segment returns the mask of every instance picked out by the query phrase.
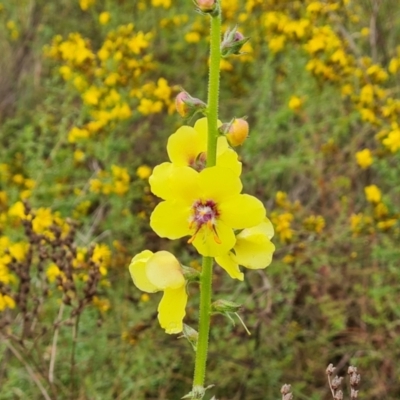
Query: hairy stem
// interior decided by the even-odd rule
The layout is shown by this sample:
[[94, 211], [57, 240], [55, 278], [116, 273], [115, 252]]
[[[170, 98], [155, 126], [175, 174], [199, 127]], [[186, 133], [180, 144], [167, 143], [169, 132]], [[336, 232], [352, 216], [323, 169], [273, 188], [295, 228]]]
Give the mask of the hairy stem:
[[[219, 15], [211, 18], [210, 62], [208, 94], [208, 104], [207, 108], [208, 130], [207, 163], [207, 167], [212, 167], [216, 165], [216, 159], [218, 132], [218, 128], [217, 124], [218, 118], [219, 85], [220, 77], [220, 68], [221, 52], [220, 48], [221, 38], [221, 17]], [[199, 333], [196, 355], [193, 385], [193, 396], [196, 392], [196, 387], [204, 387], [205, 378], [210, 326], [212, 289], [212, 281], [213, 257], [203, 257], [201, 281], [200, 282], [200, 298]]]

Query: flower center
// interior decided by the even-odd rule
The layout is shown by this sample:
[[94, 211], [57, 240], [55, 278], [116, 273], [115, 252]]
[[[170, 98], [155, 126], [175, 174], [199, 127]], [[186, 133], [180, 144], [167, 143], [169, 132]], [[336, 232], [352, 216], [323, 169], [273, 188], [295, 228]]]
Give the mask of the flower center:
[[215, 202], [211, 200], [201, 201], [203, 200], [197, 200], [192, 206], [192, 214], [189, 221], [189, 228], [195, 227], [195, 232], [188, 242], [189, 243], [193, 242], [197, 234], [204, 225], [210, 230], [213, 235], [214, 239], [217, 243], [222, 243], [218, 237], [216, 229], [216, 221], [219, 216], [220, 215]]
[[206, 166], [207, 157], [206, 152], [202, 152], [198, 154], [197, 157], [189, 162], [189, 166], [199, 172], [203, 170]]

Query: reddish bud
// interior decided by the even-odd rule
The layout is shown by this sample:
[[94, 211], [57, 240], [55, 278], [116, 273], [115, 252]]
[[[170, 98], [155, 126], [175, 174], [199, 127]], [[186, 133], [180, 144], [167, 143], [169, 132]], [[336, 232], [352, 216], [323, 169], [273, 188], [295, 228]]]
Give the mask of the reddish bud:
[[219, 8], [218, 1], [216, 0], [194, 0], [194, 2], [197, 8], [197, 11], [204, 14], [210, 14], [211, 16], [215, 16], [218, 15], [220, 9]]
[[185, 117], [187, 115], [189, 108], [185, 101], [189, 99], [191, 97], [185, 92], [180, 92], [176, 97], [175, 101], [175, 105], [178, 112], [182, 117]]
[[196, 114], [196, 113], [204, 111], [206, 107], [205, 103], [199, 99], [191, 96], [187, 92], [183, 91], [176, 96], [175, 103], [176, 108], [178, 112], [181, 116], [185, 118], [189, 118]]
[[214, 11], [214, 10], [216, 6], [216, 1], [214, 0], [197, 0], [196, 3], [197, 6], [200, 11], [207, 13]]

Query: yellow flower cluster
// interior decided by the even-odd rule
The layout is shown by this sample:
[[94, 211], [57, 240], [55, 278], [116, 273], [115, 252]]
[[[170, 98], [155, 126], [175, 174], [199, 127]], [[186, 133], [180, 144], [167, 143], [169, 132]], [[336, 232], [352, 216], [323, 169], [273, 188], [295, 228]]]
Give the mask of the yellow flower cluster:
[[[295, 222], [298, 226], [297, 218], [302, 207], [299, 201], [291, 202], [288, 198], [287, 193], [278, 190], [275, 197], [275, 202], [278, 209], [282, 209], [283, 211], [274, 210], [271, 214], [271, 219], [274, 225], [276, 232], [280, 239], [281, 243], [285, 244], [293, 242], [295, 232], [300, 233], [301, 225], [296, 230], [292, 227]], [[321, 234], [325, 226], [325, 219], [320, 215], [312, 215], [305, 217], [302, 221], [302, 226], [306, 231]]]
[[15, 41], [20, 37], [20, 33], [15, 22], [12, 20], [8, 20], [6, 24], [6, 27], [8, 31], [10, 39], [13, 41]]
[[[23, 200], [29, 198], [31, 195], [36, 183], [33, 179], [26, 177], [26, 173], [23, 169], [23, 157], [16, 156], [16, 164], [12, 166], [8, 164], [4, 163], [0, 163], [0, 182], [6, 187], [15, 187], [19, 194], [20, 199]], [[1, 205], [6, 206], [8, 197], [6, 191], [0, 191], [0, 224], [1, 222]]]
[[[380, 189], [375, 185], [368, 185], [364, 189], [366, 200], [370, 203], [372, 207], [369, 212], [364, 213], [352, 214], [350, 218], [350, 226], [354, 236], [358, 236], [361, 234], [369, 235], [375, 233], [377, 228], [380, 231], [392, 231], [398, 225], [399, 215], [390, 211], [388, 206], [382, 201], [382, 194]], [[399, 231], [397, 227], [397, 234]]]
[[97, 177], [90, 180], [90, 191], [94, 193], [101, 193], [105, 195], [109, 195], [113, 193], [119, 196], [123, 196], [129, 190], [130, 178], [129, 174], [127, 171], [127, 169], [116, 165], [111, 165], [111, 173], [105, 170], [101, 170], [97, 172]]
[[[134, 112], [133, 107], [142, 115], [159, 113], [165, 109], [171, 112], [172, 102], [172, 89], [164, 78], [159, 78], [157, 82], [144, 82], [146, 73], [154, 68], [152, 57], [148, 50], [153, 36], [151, 32], [135, 31], [133, 24], [119, 26], [115, 31], [109, 32], [98, 51], [94, 51], [89, 40], [85, 39], [78, 33], [71, 33], [67, 39], [63, 40], [61, 36], [56, 36], [50, 46], [45, 47], [45, 55], [60, 62], [59, 72], [63, 79], [69, 82], [80, 95], [86, 110], [87, 122], [81, 126], [72, 126], [68, 134], [68, 142], [73, 143], [83, 143], [98, 133], [106, 131], [117, 122], [131, 118]], [[106, 24], [111, 17], [106, 11], [99, 15], [101, 24]], [[84, 158], [84, 153], [81, 149], [75, 158], [78, 162]]]
[[[307, 0], [298, 4], [270, 0], [261, 5], [249, 0], [246, 5], [251, 9], [258, 7], [262, 10], [260, 20], [270, 52], [274, 54], [282, 53], [286, 50], [290, 51], [294, 48], [304, 53], [307, 58], [305, 69], [321, 84], [331, 84], [339, 90], [344, 101], [359, 115], [360, 121], [370, 125], [371, 130], [375, 132], [376, 150], [365, 146], [355, 154], [355, 161], [363, 170], [372, 166], [375, 160], [384, 157], [389, 157], [400, 150], [400, 99], [396, 98], [396, 92], [391, 89], [393, 79], [391, 76], [396, 75], [400, 69], [400, 46], [396, 49], [396, 54], [390, 59], [387, 68], [373, 61], [371, 57], [363, 56], [358, 50], [361, 41], [365, 41], [370, 34], [369, 29], [362, 25], [359, 17], [361, 10], [360, 5], [349, 1], [323, 1]], [[355, 26], [359, 26], [359, 34], [355, 40], [340, 26], [345, 26], [344, 20], [351, 21]], [[289, 218], [282, 217], [277, 221], [283, 233], [281, 238], [290, 238]], [[381, 193], [376, 191], [373, 185], [366, 190], [367, 200], [375, 204], [380, 202]], [[298, 112], [302, 106], [301, 96], [292, 95], [288, 104], [293, 111]], [[352, 223], [351, 229], [356, 231], [359, 224]], [[386, 229], [391, 223], [380, 224]], [[234, 3], [231, 8], [235, 8]]]
[[325, 222], [324, 218], [320, 215], [312, 215], [310, 216], [305, 218], [303, 222], [304, 227], [309, 231], [313, 232], [320, 233], [322, 232], [325, 226]]
[[[1, 202], [2, 214], [1, 218], [4, 223], [4, 227], [0, 229], [0, 283], [7, 285], [9, 293], [0, 293], [0, 312], [7, 308], [12, 308], [16, 306], [14, 294], [18, 287], [18, 275], [9, 265], [14, 262], [38, 262], [35, 255], [33, 259], [27, 259], [27, 253], [35, 254], [33, 249], [39, 246], [46, 246], [50, 245], [65, 246], [69, 239], [68, 238], [71, 233], [71, 223], [61, 217], [59, 213], [43, 207], [35, 209], [26, 206], [20, 200], [10, 205]], [[74, 252], [74, 257], [71, 261], [74, 269], [71, 280], [85, 282], [89, 279], [90, 267], [96, 264], [102, 279], [99, 283], [107, 287], [109, 284], [105, 277], [111, 262], [111, 251], [106, 244], [96, 244], [93, 248], [83, 247]], [[65, 282], [66, 276], [57, 263], [49, 259], [45, 268], [45, 273], [49, 283], [53, 283], [60, 279]], [[6, 232], [5, 226], [13, 235], [25, 225], [25, 239], [14, 242]], [[102, 300], [98, 299], [92, 303], [102, 311], [106, 310], [106, 303]], [[116, 169], [115, 174], [119, 177], [124, 175], [124, 171]], [[26, 229], [26, 225], [29, 220], [29, 230]], [[61, 244], [60, 240], [68, 240]], [[0, 199], [5, 199], [2, 195]]]

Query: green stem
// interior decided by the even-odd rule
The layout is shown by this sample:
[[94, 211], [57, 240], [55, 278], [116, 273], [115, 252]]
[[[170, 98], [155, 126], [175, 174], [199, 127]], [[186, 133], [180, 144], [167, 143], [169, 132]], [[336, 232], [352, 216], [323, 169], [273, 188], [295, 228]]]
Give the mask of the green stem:
[[[211, 18], [210, 58], [208, 96], [207, 110], [208, 128], [207, 167], [211, 167], [216, 165], [217, 142], [218, 136], [218, 112], [221, 52], [220, 48], [221, 38], [221, 17], [219, 15]], [[196, 355], [193, 385], [193, 394], [196, 393], [196, 387], [204, 387], [204, 383], [206, 374], [206, 367], [208, 348], [210, 326], [211, 310], [213, 261], [213, 257], [203, 257], [202, 270], [200, 285], [200, 289], [199, 332]]]
[[218, 124], [217, 126], [218, 116], [219, 90], [220, 78], [220, 71], [221, 51], [220, 47], [221, 41], [221, 17], [219, 15], [211, 19], [210, 55], [209, 79], [207, 107], [208, 117], [208, 136], [207, 159], [207, 167], [211, 167], [216, 165], [217, 142], [218, 136]]
[[200, 307], [198, 341], [197, 346], [194, 377], [193, 384], [193, 389], [197, 386], [203, 387], [206, 373], [206, 367], [210, 326], [211, 308], [212, 286], [212, 281], [213, 257], [203, 257], [201, 283]]

